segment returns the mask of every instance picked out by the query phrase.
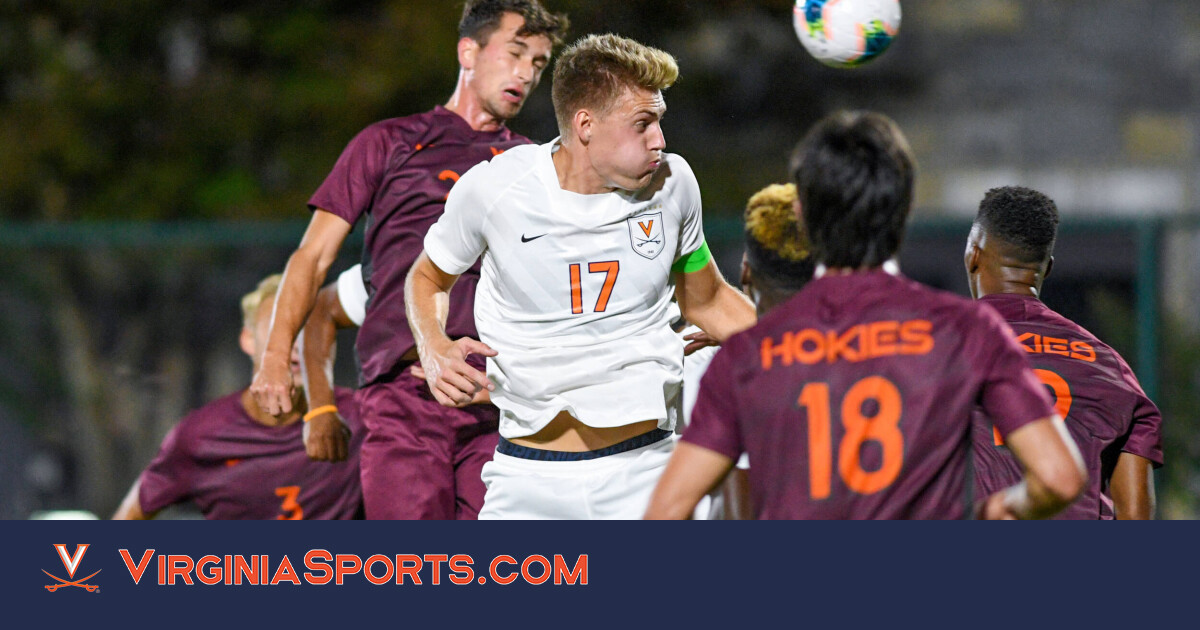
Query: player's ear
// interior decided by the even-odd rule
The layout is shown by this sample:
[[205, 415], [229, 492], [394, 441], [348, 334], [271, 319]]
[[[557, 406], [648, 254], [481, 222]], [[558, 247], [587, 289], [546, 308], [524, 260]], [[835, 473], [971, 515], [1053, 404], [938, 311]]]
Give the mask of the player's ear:
[[964, 261], [966, 269], [969, 274], [973, 274], [978, 270], [981, 251], [977, 244], [973, 242], [969, 243], [966, 253]]
[[254, 333], [249, 328], [243, 327], [239, 337], [239, 343], [240, 347], [244, 353], [251, 357], [252, 361], [255, 360], [256, 344], [255, 345]]
[[1046, 264], [1045, 270], [1042, 274], [1043, 281], [1050, 276], [1053, 267], [1054, 257], [1050, 256]]
[[591, 112], [585, 109], [579, 109], [572, 118], [573, 130], [576, 137], [582, 144], [586, 145], [590, 142], [594, 120]]
[[463, 37], [458, 41], [457, 50], [457, 55], [459, 64], [463, 69], [472, 70], [480, 47], [479, 43], [471, 37]]

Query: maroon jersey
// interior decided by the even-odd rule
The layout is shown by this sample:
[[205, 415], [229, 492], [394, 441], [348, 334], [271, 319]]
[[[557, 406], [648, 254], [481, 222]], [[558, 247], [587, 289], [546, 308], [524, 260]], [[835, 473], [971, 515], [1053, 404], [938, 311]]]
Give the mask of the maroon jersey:
[[[1063, 418], [1087, 465], [1089, 482], [1081, 496], [1055, 518], [1062, 519], [1113, 519], [1114, 513], [1109, 484], [1118, 456], [1126, 452], [1146, 458], [1157, 467], [1162, 465], [1161, 416], [1156, 406], [1148, 399], [1128, 365], [1117, 353], [1086, 330], [1050, 309], [1035, 297], [998, 294], [983, 297], [980, 301], [994, 308], [1011, 327], [1038, 377], [1054, 399], [1056, 410]], [[996, 434], [987, 415], [977, 410], [975, 417], [976, 492], [982, 497], [1018, 482], [1023, 470]]]
[[156, 457], [140, 476], [139, 503], [144, 513], [156, 512], [175, 503], [192, 500], [207, 519], [350, 519], [358, 517], [362, 502], [359, 475], [359, 451], [365, 432], [354, 405], [352, 391], [340, 387], [335, 390], [338, 409], [352, 431], [347, 460], [334, 463], [309, 460], [302, 439], [302, 421], [279, 427], [266, 426], [254, 420], [241, 404], [243, 390], [219, 399], [189, 414], [167, 434]]
[[[310, 208], [326, 210], [353, 224], [367, 214], [362, 270], [369, 297], [364, 320], [357, 337], [356, 348], [360, 371], [360, 387], [381, 379], [395, 377], [402, 358], [414, 344], [405, 314], [404, 289], [406, 275], [423, 248], [423, 239], [429, 228], [443, 214], [446, 195], [463, 172], [510, 147], [531, 142], [505, 128], [494, 132], [475, 131], [458, 115], [440, 106], [429, 112], [377, 122], [358, 134], [345, 149], [329, 175], [309, 201]], [[478, 338], [473, 316], [474, 295], [481, 264], [477, 261], [457, 282], [451, 292], [446, 333], [452, 338], [467, 336]]]
[[978, 403], [990, 412], [1004, 434], [1052, 414], [1050, 403], [1005, 324], [994, 311], [955, 295], [934, 290], [903, 277], [880, 270], [816, 278], [786, 303], [770, 311], [754, 327], [727, 340], [704, 376], [690, 423], [682, 439], [734, 459], [744, 452], [749, 454], [751, 491], [760, 519], [840, 519], [959, 518], [970, 515], [971, 489], [968, 477], [971, 442], [971, 411]]

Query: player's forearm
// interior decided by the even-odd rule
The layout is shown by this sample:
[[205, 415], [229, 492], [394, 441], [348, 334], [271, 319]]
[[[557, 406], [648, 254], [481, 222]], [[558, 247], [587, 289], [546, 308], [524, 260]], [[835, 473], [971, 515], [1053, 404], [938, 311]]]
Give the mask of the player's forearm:
[[722, 281], [722, 285], [718, 287], [711, 299], [701, 304], [693, 305], [688, 312], [682, 312], [685, 318], [719, 341], [723, 342], [732, 336], [754, 325], [756, 318], [754, 305], [744, 294]]
[[317, 291], [324, 279], [327, 268], [322, 269], [319, 263], [319, 259], [313, 252], [301, 249], [293, 253], [288, 262], [277, 294], [267, 345], [264, 354], [265, 360], [273, 360], [286, 363], [291, 355], [291, 349], [302, 326], [309, 316], [316, 300]]
[[338, 253], [341, 245], [352, 226], [340, 217], [329, 212], [319, 210], [314, 212], [311, 221], [299, 246], [289, 259], [277, 295], [267, 345], [264, 355], [269, 360], [284, 366], [290, 359], [292, 347], [297, 335], [313, 307], [317, 293]]
[[749, 486], [748, 471], [735, 467], [728, 474], [721, 486], [723, 497], [724, 509], [723, 520], [754, 520], [755, 514], [751, 499]]
[[654, 491], [644, 517], [648, 520], [683, 520], [691, 517], [700, 499], [717, 487], [732, 467], [734, 461], [720, 454], [684, 441], [679, 441]]
[[113, 520], [148, 520], [154, 518], [155, 513], [147, 514], [141, 509], [139, 500], [140, 482], [140, 478], [133, 485], [112, 517]]
[[335, 404], [332, 382], [332, 373], [335, 356], [336, 331], [339, 326], [338, 312], [342, 312], [342, 322], [348, 321], [341, 309], [335, 285], [329, 285], [319, 291], [312, 311], [309, 316], [302, 332], [302, 362], [304, 387], [309, 409], [315, 409], [322, 406]]
[[409, 272], [405, 285], [405, 303], [406, 315], [419, 353], [423, 358], [427, 350], [433, 345], [451, 343], [445, 331], [448, 312], [449, 292], [454, 280], [447, 283], [444, 274], [440, 274], [426, 255], [422, 253]]

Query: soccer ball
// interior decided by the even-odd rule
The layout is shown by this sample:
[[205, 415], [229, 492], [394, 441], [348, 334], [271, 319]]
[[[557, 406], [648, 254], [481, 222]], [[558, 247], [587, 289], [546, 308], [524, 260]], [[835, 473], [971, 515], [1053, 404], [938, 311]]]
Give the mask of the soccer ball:
[[826, 65], [845, 68], [861, 65], [879, 56], [890, 46], [900, 27], [901, 15], [899, 0], [796, 0], [793, 19], [794, 28], [802, 44], [812, 56]]

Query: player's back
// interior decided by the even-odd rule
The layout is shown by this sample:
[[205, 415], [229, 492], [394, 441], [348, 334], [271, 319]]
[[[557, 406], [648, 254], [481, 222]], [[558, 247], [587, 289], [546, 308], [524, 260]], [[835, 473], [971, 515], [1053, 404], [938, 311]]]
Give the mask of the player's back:
[[[734, 458], [742, 447], [752, 462], [750, 482], [759, 518], [836, 519], [960, 518], [970, 514], [971, 490], [968, 481], [971, 410], [982, 398], [990, 408], [1002, 408], [1006, 431], [1049, 415], [1048, 405], [998, 316], [967, 300], [883, 271], [819, 277], [786, 303], [771, 311], [754, 327], [728, 341], [707, 372], [690, 428], [684, 439]], [[711, 431], [721, 418], [736, 418], [736, 431]]]
[[[1157, 408], [1146, 396], [1126, 363], [1113, 349], [1086, 330], [1047, 307], [1035, 297], [1004, 294], [984, 296], [981, 301], [996, 310], [1011, 327], [1018, 343], [1023, 347], [1035, 373], [1054, 399], [1057, 413], [1065, 419], [1067, 428], [1078, 446], [1088, 470], [1089, 481], [1080, 497], [1056, 517], [1060, 519], [1112, 519], [1114, 515], [1112, 501], [1108, 494], [1108, 483], [1121, 451], [1127, 451], [1146, 458], [1159, 466], [1162, 462], [1160, 430], [1161, 420]], [[976, 491], [990, 493], [1019, 481], [1022, 470], [993, 428], [987, 415], [978, 410], [975, 414], [975, 445]]]
[[361, 486], [359, 478], [359, 453], [365, 432], [354, 403], [352, 390], [335, 388], [337, 405], [351, 432], [346, 461], [329, 463], [309, 460], [303, 442], [301, 422], [274, 427], [261, 424], [251, 417], [241, 403], [245, 389], [223, 397], [188, 414], [166, 437], [159, 452], [141, 476], [139, 499], [142, 509], [152, 513], [179, 501], [192, 501], [207, 519], [355, 519], [361, 510]]

